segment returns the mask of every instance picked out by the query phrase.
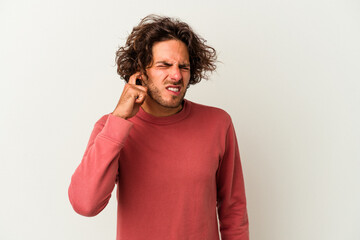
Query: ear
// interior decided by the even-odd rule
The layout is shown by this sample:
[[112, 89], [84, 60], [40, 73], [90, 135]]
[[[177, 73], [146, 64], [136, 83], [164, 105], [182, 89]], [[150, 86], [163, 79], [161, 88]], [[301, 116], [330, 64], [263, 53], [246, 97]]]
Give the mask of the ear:
[[145, 71], [141, 71], [140, 81], [141, 80], [147, 82], [148, 78], [148, 76], [146, 72], [146, 69]]

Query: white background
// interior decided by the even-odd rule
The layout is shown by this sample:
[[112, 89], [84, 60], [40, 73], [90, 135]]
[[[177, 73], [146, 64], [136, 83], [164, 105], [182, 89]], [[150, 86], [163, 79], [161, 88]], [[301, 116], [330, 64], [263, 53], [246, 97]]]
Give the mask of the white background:
[[22, 239], [40, 240], [116, 239], [116, 199], [114, 195], [103, 212], [93, 218], [82, 217], [74, 212], [68, 200], [67, 191], [71, 176], [81, 159], [94, 124], [101, 116], [114, 110], [124, 83], [116, 73], [115, 52], [140, 19], [151, 13], [162, 14], [180, 18], [188, 23], [218, 51], [220, 63], [209, 81], [190, 87], [187, 98], [193, 101], [222, 108], [231, 114], [238, 136], [246, 185], [251, 236], [251, 240], [360, 240], [360, 173], [360, 96], [360, 2], [353, 0], [286, 0], [193, 1], [101, 1], [39, 0], [26, 1], [0, 0], [0, 7], [0, 148], [0, 184], [1, 190], [0, 207], [0, 240]]

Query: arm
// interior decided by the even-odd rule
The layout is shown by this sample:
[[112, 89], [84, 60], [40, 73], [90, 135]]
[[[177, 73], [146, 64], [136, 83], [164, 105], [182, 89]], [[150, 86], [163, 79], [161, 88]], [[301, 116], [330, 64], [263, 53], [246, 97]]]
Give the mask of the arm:
[[95, 216], [105, 208], [111, 196], [112, 191], [115, 185], [116, 179], [118, 172], [118, 159], [120, 151], [127, 137], [132, 126], [132, 123], [119, 117], [110, 114], [102, 117], [95, 125], [91, 135], [85, 152], [82, 161], [72, 176], [70, 185], [68, 191], [69, 199], [75, 211], [80, 214], [86, 216]]
[[232, 123], [231, 122], [227, 133], [226, 140], [225, 151], [220, 163], [220, 165], [217, 174], [217, 203], [220, 227], [220, 231], [222, 240], [248, 240], [249, 238], [248, 220], [246, 204], [245, 190], [238, 146], [235, 131]]

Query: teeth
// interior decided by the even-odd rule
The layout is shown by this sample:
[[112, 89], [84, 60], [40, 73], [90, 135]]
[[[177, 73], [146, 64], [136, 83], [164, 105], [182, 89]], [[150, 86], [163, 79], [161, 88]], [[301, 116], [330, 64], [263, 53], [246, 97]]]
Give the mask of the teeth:
[[175, 88], [169, 87], [170, 88], [166, 88], [171, 91], [178, 92], [179, 90], [179, 88]]

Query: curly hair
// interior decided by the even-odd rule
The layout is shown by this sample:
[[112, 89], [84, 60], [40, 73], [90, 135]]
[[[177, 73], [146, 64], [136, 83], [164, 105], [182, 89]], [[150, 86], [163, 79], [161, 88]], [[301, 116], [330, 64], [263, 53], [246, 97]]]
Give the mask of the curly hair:
[[154, 43], [174, 39], [182, 41], [187, 47], [189, 55], [190, 65], [190, 79], [189, 84], [194, 84], [198, 83], [203, 79], [208, 79], [207, 72], [214, 72], [217, 66], [215, 65], [217, 57], [215, 49], [207, 45], [205, 40], [195, 33], [188, 24], [177, 19], [155, 15], [151, 14], [142, 19], [139, 25], [135, 26], [127, 39], [125, 46], [119, 48], [116, 52], [117, 73], [128, 83], [130, 76], [139, 71], [146, 76], [146, 68], [153, 64], [152, 59], [152, 47]]

